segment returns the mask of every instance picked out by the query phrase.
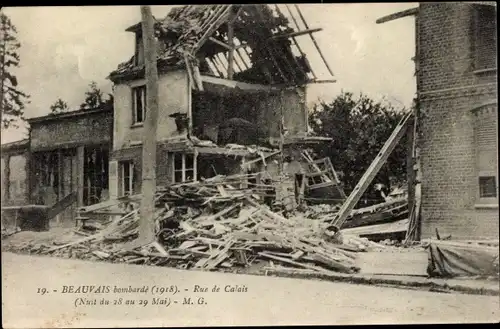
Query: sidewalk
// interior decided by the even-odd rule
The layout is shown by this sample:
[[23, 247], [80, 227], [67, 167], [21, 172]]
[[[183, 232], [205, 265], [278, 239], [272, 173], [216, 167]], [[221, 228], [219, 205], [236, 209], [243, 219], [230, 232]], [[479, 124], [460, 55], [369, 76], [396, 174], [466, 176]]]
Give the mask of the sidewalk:
[[[453, 292], [480, 295], [491, 295], [496, 296], [500, 295], [500, 282], [498, 278], [489, 279], [467, 278], [454, 278], [450, 279], [436, 278], [428, 278], [425, 272], [427, 264], [424, 255], [395, 255], [395, 259], [391, 259], [390, 255], [382, 253], [378, 255], [379, 262], [370, 262], [372, 255], [367, 254], [365, 260], [360, 261], [361, 272], [356, 274], [346, 274], [342, 273], [328, 274], [324, 274], [308, 270], [304, 270], [287, 273], [283, 273], [283, 271], [268, 269], [266, 275], [282, 276], [300, 278], [316, 278], [331, 281], [344, 282], [384, 286], [391, 286], [414, 289], [416, 288], [442, 292]], [[400, 260], [399, 264], [396, 263], [396, 258]], [[408, 261], [414, 260], [413, 265]]]
[[[317, 278], [332, 281], [374, 285], [385, 286], [392, 286], [408, 288], [426, 288], [430, 291], [445, 292], [454, 292], [478, 295], [487, 295], [496, 296], [500, 295], [499, 280], [479, 279], [447, 279], [419, 277], [392, 275], [385, 275], [356, 274], [352, 275], [339, 273], [334, 275], [329, 275], [317, 273], [303, 274], [304, 273], [296, 274], [291, 273], [287, 274], [279, 273], [278, 276], [282, 276], [300, 278]], [[273, 274], [273, 271], [269, 269], [268, 274]]]

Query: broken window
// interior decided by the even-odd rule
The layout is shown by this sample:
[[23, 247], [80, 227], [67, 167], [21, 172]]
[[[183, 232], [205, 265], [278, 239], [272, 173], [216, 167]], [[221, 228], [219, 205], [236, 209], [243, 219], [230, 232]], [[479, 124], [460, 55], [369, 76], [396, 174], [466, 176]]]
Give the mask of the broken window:
[[173, 156], [173, 173], [174, 171], [173, 179], [173, 183], [177, 183], [189, 181], [193, 181], [195, 177], [195, 173], [194, 170], [195, 166], [194, 161], [194, 154], [178, 153], [171, 153], [171, 156]]
[[496, 68], [496, 60], [497, 52], [496, 54], [497, 44], [497, 29], [496, 7], [488, 5], [475, 5], [475, 25], [476, 29], [475, 34], [475, 69], [479, 70]]
[[146, 86], [140, 86], [132, 89], [133, 95], [133, 118], [134, 122], [132, 123], [143, 123], [145, 119], [146, 111]]
[[121, 171], [122, 182], [121, 187], [122, 187], [121, 192], [121, 196], [132, 195], [133, 193], [135, 184], [134, 165], [132, 161], [124, 161], [120, 163]]

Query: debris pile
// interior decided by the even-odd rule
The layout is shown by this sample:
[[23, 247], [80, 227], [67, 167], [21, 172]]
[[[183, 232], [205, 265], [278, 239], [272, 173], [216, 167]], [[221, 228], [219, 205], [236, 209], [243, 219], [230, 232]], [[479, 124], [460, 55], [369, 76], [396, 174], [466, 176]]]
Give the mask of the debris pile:
[[[408, 202], [407, 198], [399, 198], [397, 199], [392, 199], [382, 203], [367, 207], [352, 210], [346, 221], [341, 228], [345, 229], [363, 226], [368, 226], [383, 223], [388, 223], [408, 218]], [[321, 221], [331, 221], [337, 214], [340, 208], [340, 205], [317, 204], [308, 207], [304, 214], [307, 218], [318, 219]]]
[[[125, 248], [124, 244], [138, 236], [140, 194], [119, 199], [119, 202], [107, 202], [81, 209], [80, 217], [85, 223], [69, 237], [69, 241], [57, 241], [57, 245], [37, 244], [25, 244], [19, 251], [41, 254], [49, 254], [67, 258], [104, 259], [108, 261], [176, 267], [186, 269], [237, 271], [258, 264], [282, 267], [310, 270], [327, 274], [333, 272], [353, 273], [359, 270], [354, 263], [356, 252], [383, 246], [355, 237], [344, 237], [342, 241], [333, 241], [323, 233], [326, 223], [299, 215], [287, 218], [269, 208], [253, 190], [241, 190], [234, 187], [241, 179], [240, 175], [230, 176], [219, 176], [200, 182], [184, 183], [157, 190], [156, 196], [156, 211], [154, 217], [157, 235], [156, 242], [140, 249]], [[109, 213], [109, 222], [99, 222], [90, 218], [96, 215], [101, 215]]]

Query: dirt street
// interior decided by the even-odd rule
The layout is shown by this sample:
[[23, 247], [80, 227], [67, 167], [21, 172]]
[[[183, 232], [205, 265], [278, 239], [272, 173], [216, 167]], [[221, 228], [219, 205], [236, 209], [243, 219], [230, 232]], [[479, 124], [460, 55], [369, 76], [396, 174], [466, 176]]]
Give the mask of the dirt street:
[[[3, 313], [3, 327], [68, 327], [127, 326], [246, 325], [283, 324], [343, 324], [473, 322], [496, 322], [500, 321], [499, 297], [436, 293], [420, 291], [285, 278], [279, 278], [180, 270], [168, 268], [118, 264], [109, 264], [2, 253]], [[126, 293], [122, 291], [140, 288], [144, 290]], [[130, 300], [135, 300], [135, 305], [125, 305]], [[213, 292], [214, 286], [220, 288], [220, 292]], [[175, 294], [169, 292], [175, 286]]]

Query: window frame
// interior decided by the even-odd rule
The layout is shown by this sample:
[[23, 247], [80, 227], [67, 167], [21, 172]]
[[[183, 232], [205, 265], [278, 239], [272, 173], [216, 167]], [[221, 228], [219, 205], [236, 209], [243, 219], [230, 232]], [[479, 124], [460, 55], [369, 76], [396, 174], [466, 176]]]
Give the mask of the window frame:
[[[134, 184], [135, 186], [134, 177], [134, 162], [130, 160], [126, 160], [128, 161], [120, 161], [119, 166], [120, 164], [120, 179], [121, 183], [120, 192], [120, 196], [124, 196], [128, 195], [125, 193], [129, 192], [128, 196], [134, 193]], [[125, 191], [126, 180], [125, 169], [128, 165], [129, 171], [128, 181], [129, 191]]]
[[[481, 117], [481, 113], [484, 111], [494, 111], [497, 115], [498, 111], [498, 105], [496, 101], [488, 101], [472, 109], [472, 113], [475, 115], [474, 130], [475, 162], [475, 183], [476, 189], [475, 196], [476, 194], [475, 208], [492, 208], [490, 207], [498, 208], [499, 198], [499, 188], [498, 165], [498, 117], [495, 115], [495, 147], [497, 156], [495, 157], [496, 163], [495, 168], [482, 168], [479, 164], [482, 158], [481, 155], [483, 150], [483, 142], [479, 138], [479, 133], [480, 129], [483, 129], [481, 121], [486, 119]], [[481, 196], [481, 189], [480, 178], [483, 177], [495, 177], [495, 190], [496, 196], [492, 197], [485, 197]]]
[[[144, 125], [147, 109], [147, 92], [146, 85], [142, 84], [144, 85], [140, 85], [132, 87], [132, 124], [135, 125]], [[142, 101], [141, 102], [142, 110], [141, 108], [142, 113], [142, 117], [139, 121], [139, 116], [137, 102], [138, 104], [138, 98], [137, 96], [140, 91]]]
[[[473, 43], [474, 47], [473, 58], [473, 63], [474, 71], [477, 72], [493, 71], [497, 69], [496, 64], [488, 65], [488, 67], [484, 67], [481, 65], [483, 61], [481, 56], [480, 47], [483, 43], [481, 35], [482, 35], [481, 31], [485, 28], [484, 24], [485, 20], [481, 19], [481, 10], [493, 10], [493, 16], [496, 17], [496, 7], [488, 5], [484, 5], [476, 4], [474, 7], [474, 38]], [[498, 45], [498, 41], [495, 36], [495, 49]], [[495, 25], [497, 23], [495, 19]], [[493, 62], [497, 62], [494, 59]], [[495, 31], [498, 27], [497, 25]]]
[[[188, 180], [186, 178], [188, 172], [191, 172], [193, 179], [188, 181], [196, 181], [197, 179], [197, 174], [196, 157], [194, 154], [188, 153], [172, 152], [167, 155], [172, 158], [172, 173], [171, 180], [173, 184], [187, 182]], [[176, 165], [176, 159], [179, 155], [181, 158], [181, 166], [179, 169]], [[179, 172], [181, 175], [180, 181], [177, 181], [176, 177]], [[189, 161], [188, 157], [191, 158]]]
[[[481, 172], [478, 176], [479, 194], [479, 198], [482, 199], [496, 199], [498, 196], [498, 189], [497, 176], [492, 174], [481, 174]], [[494, 187], [494, 194], [492, 197], [491, 195], [485, 196], [481, 195], [482, 189], [481, 179], [485, 179], [486, 178], [490, 179], [492, 178], [493, 179]]]

